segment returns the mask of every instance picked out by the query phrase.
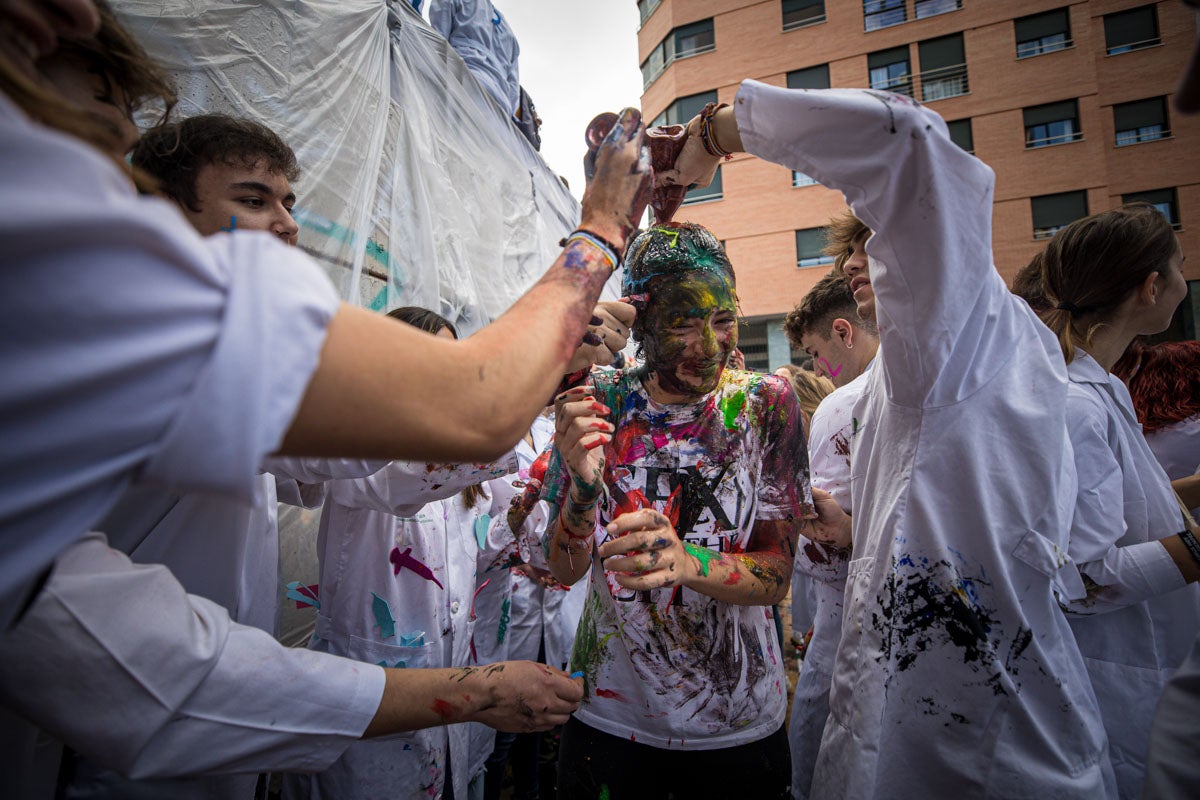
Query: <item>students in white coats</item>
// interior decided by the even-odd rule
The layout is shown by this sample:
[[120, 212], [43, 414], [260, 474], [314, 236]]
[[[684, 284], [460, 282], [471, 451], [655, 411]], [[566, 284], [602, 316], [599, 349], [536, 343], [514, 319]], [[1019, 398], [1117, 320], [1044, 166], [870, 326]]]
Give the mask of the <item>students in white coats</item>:
[[1007, 287], [993, 266], [991, 253], [992, 171], [951, 142], [942, 119], [909, 97], [870, 90], [788, 90], [748, 80], [740, 85], [732, 106], [707, 108], [687, 125], [689, 136], [674, 171], [656, 173], [661, 183], [706, 183], [726, 152], [745, 151], [803, 172], [844, 193], [853, 213], [874, 232], [865, 247], [880, 337], [880, 352], [853, 413], [851, 504], [855, 511], [842, 636], [834, 664], [830, 708], [811, 790], [814, 797], [907, 798], [975, 794], [999, 797], [1108, 796], [1114, 791], [1104, 732], [1088, 676], [1056, 597], [1079, 597], [1083, 586], [1065, 551], [1077, 484], [1065, 428], [1066, 374], [1055, 338]]
[[[392, 670], [281, 648], [263, 632], [231, 623], [224, 608], [185, 593], [165, 569], [135, 566], [89, 533], [134, 477], [182, 490], [201, 489], [246, 498], [265, 453], [472, 460], [494, 457], [520, 438], [563, 372], [632, 223], [646, 174], [637, 112], [629, 112], [602, 149], [598, 174], [584, 205], [582, 229], [539, 283], [499, 321], [464, 343], [430, 341], [368, 312], [342, 305], [317, 264], [261, 234], [239, 232], [205, 242], [164, 202], [137, 195], [124, 169], [91, 145], [106, 138], [94, 123], [33, 79], [32, 55], [51, 51], [59, 34], [88, 36], [98, 20], [87, 0], [9, 0], [0, 9], [0, 245], [5, 250], [0, 358], [9, 377], [0, 390], [5, 489], [0, 498], [0, 697], [3, 703], [100, 762], [140, 776], [269, 769], [320, 769], [356, 738], [442, 723], [423, 698], [452, 688], [449, 671]], [[578, 687], [553, 671], [535, 667], [495, 677], [472, 671], [463, 682], [476, 698], [462, 715], [502, 725], [521, 716], [506, 697], [537, 696], [533, 725], [561, 722], [579, 697]]]
[[1071, 382], [1067, 397], [1067, 423], [1079, 479], [1079, 491], [1068, 552], [1083, 574], [1088, 594], [1065, 606], [1075, 638], [1084, 657], [1103, 716], [1120, 798], [1134, 799], [1141, 795], [1150, 728], [1155, 705], [1168, 679], [1181, 664], [1200, 629], [1200, 587], [1189, 585], [1200, 577], [1200, 545], [1186, 528], [1172, 485], [1143, 436], [1127, 387], [1110, 371], [1136, 336], [1165, 330], [1187, 290], [1181, 269], [1183, 255], [1171, 224], [1152, 205], [1130, 204], [1079, 220], [1061, 229], [1037, 257], [1046, 305], [1041, 315], [1060, 342]]
[[[839, 387], [818, 406], [810, 426], [808, 442], [811, 480], [814, 491], [828, 492], [846, 514], [852, 514], [850, 442], [854, 435], [854, 409], [865, 387], [879, 344], [874, 322], [874, 298], [869, 281], [858, 280], [857, 292], [851, 293], [851, 282], [866, 274], [867, 262], [863, 246], [871, 231], [849, 213], [830, 222], [828, 248], [835, 257], [834, 272], [819, 281], [785, 320], [784, 328], [793, 346], [810, 354]], [[792, 797], [807, 800], [828, 711], [834, 659], [842, 629], [843, 601], [850, 550], [811, 540], [801, 535], [793, 569], [812, 583], [817, 599], [812, 632], [797, 682], [789, 722], [789, 739], [792, 757]]]

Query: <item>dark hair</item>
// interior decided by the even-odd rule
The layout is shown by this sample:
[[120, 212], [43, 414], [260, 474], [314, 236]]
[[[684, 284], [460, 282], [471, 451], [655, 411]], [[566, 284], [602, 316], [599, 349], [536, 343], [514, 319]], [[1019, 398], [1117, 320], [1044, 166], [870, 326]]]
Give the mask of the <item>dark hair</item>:
[[159, 126], [144, 134], [132, 153], [132, 165], [144, 170], [161, 182], [163, 192], [181, 205], [194, 211], [200, 211], [195, 183], [200, 170], [213, 163], [250, 167], [264, 161], [268, 171], [281, 174], [292, 183], [299, 177], [299, 169], [294, 152], [274, 131], [256, 121], [219, 114], [206, 114]]
[[783, 327], [788, 339], [795, 348], [802, 348], [801, 339], [810, 332], [827, 340], [831, 337], [831, 325], [836, 318], [843, 318], [860, 325], [864, 324], [857, 316], [857, 306], [847, 281], [843, 274], [832, 272], [819, 280], [816, 284], [786, 316]]
[[[639, 234], [627, 247], [624, 266], [623, 293], [628, 296], [649, 295], [645, 303], [634, 301], [639, 311], [631, 330], [631, 337], [641, 345], [648, 331], [647, 324], [651, 315], [642, 310], [653, 308], [655, 291], [666, 282], [674, 282], [681, 274], [691, 271], [709, 271], [718, 273], [736, 290], [736, 281], [731, 263], [722, 245], [707, 228], [691, 222], [673, 222], [653, 227]], [[639, 358], [643, 350], [639, 346]]]
[[436, 312], [416, 306], [402, 306], [394, 309], [387, 313], [387, 316], [405, 323], [429, 333], [436, 335], [444, 328], [449, 330], [456, 339], [458, 338], [457, 331], [451, 322]]
[[872, 231], [866, 225], [851, 212], [847, 211], [843, 214], [830, 220], [825, 232], [826, 244], [822, 252], [826, 255], [835, 257], [834, 272], [842, 274], [845, 263], [851, 256], [855, 243], [870, 235]]
[[1039, 315], [1052, 307], [1046, 297], [1042, 288], [1042, 253], [1037, 253], [1029, 263], [1018, 272], [1014, 278], [1011, 290], [1013, 294], [1026, 301], [1032, 310]]
[[1129, 388], [1139, 420], [1142, 424], [1144, 432], [1152, 432], [1200, 414], [1200, 341], [1165, 342], [1142, 348], [1140, 367], [1129, 380]]
[[1086, 347], [1097, 329], [1107, 321], [1115, 309], [1153, 272], [1163, 273], [1179, 249], [1174, 231], [1162, 213], [1149, 203], [1137, 202], [1075, 221], [1058, 231], [1040, 255], [1041, 285], [1048, 306], [1041, 316], [1046, 325], [1057, 335], [1066, 363], [1072, 363], [1077, 347]]

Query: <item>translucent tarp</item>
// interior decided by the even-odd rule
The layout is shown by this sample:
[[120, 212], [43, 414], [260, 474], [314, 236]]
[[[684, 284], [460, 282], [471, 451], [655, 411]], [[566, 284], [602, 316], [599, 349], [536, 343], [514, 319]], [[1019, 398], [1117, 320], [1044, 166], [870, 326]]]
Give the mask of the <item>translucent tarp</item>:
[[180, 116], [216, 111], [257, 119], [277, 131], [296, 151], [303, 173], [296, 186], [300, 244], [326, 267], [345, 299], [379, 311], [410, 304], [439, 310], [468, 334], [500, 314], [547, 269], [559, 252], [558, 242], [580, 218], [576, 201], [440, 35], [400, 0], [267, 0], [260, 2], [181, 0], [115, 0], [116, 12], [149, 51], [176, 75], [181, 92]]

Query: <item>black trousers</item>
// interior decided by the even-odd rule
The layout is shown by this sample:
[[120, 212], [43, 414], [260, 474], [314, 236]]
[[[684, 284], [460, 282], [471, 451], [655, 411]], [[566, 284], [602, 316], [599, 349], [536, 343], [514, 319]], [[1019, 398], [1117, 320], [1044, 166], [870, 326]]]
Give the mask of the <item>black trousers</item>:
[[563, 730], [558, 768], [558, 800], [665, 800], [672, 798], [679, 800], [731, 800], [790, 800], [790, 749], [784, 727], [762, 739], [742, 745], [718, 750], [666, 750], [635, 742], [599, 731], [571, 718]]

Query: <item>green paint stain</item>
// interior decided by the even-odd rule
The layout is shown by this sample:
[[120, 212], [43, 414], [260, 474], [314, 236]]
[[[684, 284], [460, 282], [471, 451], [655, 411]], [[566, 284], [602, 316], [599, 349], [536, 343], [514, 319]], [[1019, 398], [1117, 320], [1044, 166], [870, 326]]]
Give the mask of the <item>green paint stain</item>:
[[680, 234], [678, 230], [660, 227], [656, 227], [651, 230], [671, 239], [670, 247], [673, 249], [677, 247]]
[[711, 562], [720, 559], [720, 554], [707, 548], [685, 542], [684, 546], [686, 551], [700, 562], [700, 574], [705, 577], [708, 576]]
[[497, 638], [497, 643], [502, 644], [504, 643], [510, 618], [510, 614], [511, 602], [509, 598], [505, 598], [502, 602], [501, 609], [501, 613], [498, 627]]
[[607, 784], [602, 784], [598, 797], [598, 800], [610, 800], [610, 796], [611, 797], [609, 788]]
[[723, 414], [724, 424], [727, 430], [737, 430], [737, 419], [744, 408], [746, 404], [746, 396], [744, 391], [740, 390], [729, 396], [722, 398], [720, 405]]

